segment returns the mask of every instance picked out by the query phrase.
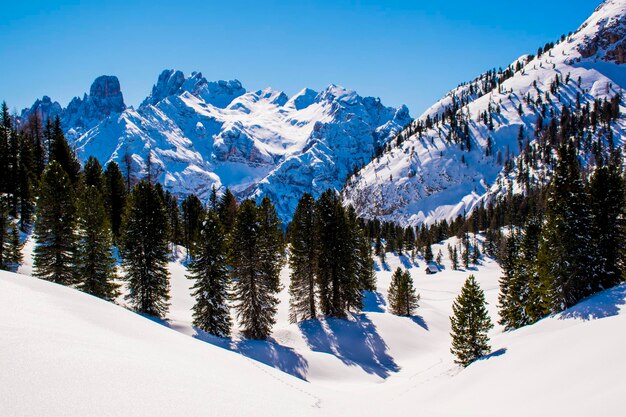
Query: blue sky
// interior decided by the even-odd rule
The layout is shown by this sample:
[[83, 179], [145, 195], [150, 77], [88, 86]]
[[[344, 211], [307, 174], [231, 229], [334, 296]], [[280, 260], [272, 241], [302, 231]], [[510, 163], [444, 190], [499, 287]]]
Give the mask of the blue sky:
[[108, 0], [26, 1], [0, 0], [0, 99], [6, 100], [12, 109], [21, 109], [45, 93], [65, 106], [72, 97], [86, 92], [95, 77], [103, 74], [119, 76], [127, 105], [138, 105], [149, 92], [163, 68], [176, 68], [188, 73], [197, 69], [209, 80], [238, 78], [247, 90], [255, 90], [270, 86], [291, 95], [306, 86], [318, 90], [333, 82], [351, 88], [363, 95], [379, 96], [386, 105], [408, 104], [414, 118], [450, 89], [491, 67], [505, 66], [523, 53], [536, 51], [538, 46], [578, 27], [599, 4], [599, 0], [527, 0], [518, 2], [477, 0], [421, 1], [360, 1], [326, 0], [310, 1]]

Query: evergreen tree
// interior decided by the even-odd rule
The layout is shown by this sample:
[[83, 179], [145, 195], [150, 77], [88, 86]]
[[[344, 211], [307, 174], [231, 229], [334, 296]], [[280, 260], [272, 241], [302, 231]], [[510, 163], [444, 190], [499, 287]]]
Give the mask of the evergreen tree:
[[184, 244], [188, 252], [194, 256], [196, 245], [198, 242], [202, 223], [204, 219], [205, 211], [203, 205], [197, 196], [191, 194], [184, 199], [181, 206], [182, 210], [182, 218], [184, 237]]
[[458, 252], [456, 245], [455, 244], [453, 251], [452, 259], [451, 260], [452, 264], [452, 268], [453, 270], [457, 270], [459, 269], [459, 265]]
[[5, 248], [8, 244], [9, 239], [8, 228], [9, 222], [7, 206], [4, 198], [0, 195], [0, 269], [7, 270], [7, 265]]
[[450, 316], [452, 332], [452, 346], [451, 351], [456, 357], [455, 362], [465, 367], [477, 359], [489, 353], [490, 351], [489, 341], [487, 333], [493, 327], [486, 308], [486, 304], [483, 291], [475, 280], [474, 276], [470, 275], [461, 290], [460, 294], [453, 303], [453, 317]]
[[47, 166], [41, 180], [34, 233], [36, 245], [34, 252], [34, 276], [64, 285], [70, 285], [75, 283], [75, 273], [74, 269], [76, 250], [76, 209], [75, 198], [69, 177], [58, 162], [54, 161]]
[[102, 168], [98, 160], [94, 157], [90, 156], [86, 162], [84, 166], [83, 175], [86, 188], [87, 187], [94, 187], [99, 193], [103, 193], [104, 185], [103, 173]]
[[16, 273], [18, 268], [21, 265], [23, 260], [22, 251], [24, 245], [22, 241], [21, 243], [19, 229], [15, 223], [11, 222], [7, 231], [8, 239], [7, 244], [3, 251], [4, 256], [2, 268]]
[[391, 313], [400, 316], [412, 316], [418, 306], [419, 295], [416, 295], [415, 289], [413, 286], [413, 280], [408, 270], [403, 272], [399, 266], [392, 276], [392, 280], [388, 292], [388, 299]]
[[220, 217], [220, 220], [224, 228], [225, 233], [229, 234], [232, 231], [236, 221], [238, 212], [238, 204], [236, 199], [232, 192], [227, 188], [220, 200], [218, 207], [218, 213]]
[[359, 236], [355, 216], [350, 209], [347, 214], [335, 192], [329, 189], [322, 194], [316, 204], [318, 215], [319, 258], [318, 265], [318, 284], [320, 299], [320, 308], [323, 314], [335, 317], [345, 317], [349, 310], [360, 310], [362, 306], [362, 282], [359, 272], [359, 257], [357, 252]]
[[[184, 243], [183, 235], [184, 235], [183, 227], [181, 225], [181, 219], [178, 201], [175, 195], [166, 190], [165, 195], [165, 204], [168, 216], [169, 230], [170, 232], [169, 239], [172, 243], [177, 244]], [[197, 234], [197, 238], [199, 239], [202, 227], [200, 224]], [[204, 213], [202, 213], [202, 217], [204, 217]]]
[[607, 166], [598, 167], [592, 176], [589, 185], [590, 202], [593, 215], [593, 240], [599, 251], [599, 256], [601, 260], [603, 273], [600, 277], [600, 286], [605, 289], [612, 287], [623, 281], [626, 264], [626, 225], [625, 221], [626, 193], [624, 182], [619, 166], [621, 162], [618, 157], [614, 157], [612, 162]]
[[275, 295], [276, 283], [260, 270], [260, 254], [261, 226], [259, 210], [252, 200], [245, 200], [239, 209], [232, 236], [231, 257], [232, 275], [235, 283], [234, 292], [235, 306], [238, 318], [243, 327], [243, 333], [245, 337], [253, 339], [264, 339], [268, 337], [275, 322], [278, 300]]
[[272, 283], [272, 292], [277, 293], [281, 291], [280, 279], [279, 275], [283, 262], [283, 255], [284, 249], [281, 222], [278, 218], [276, 210], [269, 197], [265, 196], [262, 200], [258, 210], [260, 228], [259, 251], [259, 272], [263, 275], [263, 279], [268, 282]]
[[14, 222], [9, 218], [8, 214], [7, 205], [4, 199], [0, 197], [0, 269], [15, 272], [20, 264], [22, 263], [22, 254], [21, 252], [23, 245], [20, 239], [19, 231]]
[[32, 222], [32, 218], [34, 211], [34, 204], [35, 184], [37, 180], [37, 175], [33, 150], [32, 137], [26, 134], [20, 135], [20, 145], [18, 169], [20, 212], [20, 227], [22, 231], [27, 232]]
[[221, 337], [229, 337], [231, 325], [229, 309], [227, 302], [229, 294], [229, 279], [226, 261], [227, 256], [223, 229], [216, 212], [210, 211], [207, 215], [201, 227], [199, 243], [196, 249], [196, 255], [190, 264], [188, 278], [195, 281], [192, 293], [196, 300], [193, 310], [193, 324], [205, 332]]
[[290, 322], [294, 323], [300, 320], [312, 319], [316, 317], [316, 280], [318, 260], [318, 241], [316, 223], [315, 201], [310, 194], [305, 193], [300, 200], [294, 214], [290, 227], [290, 252], [289, 263], [291, 271], [291, 277], [289, 290], [290, 296]]
[[559, 157], [551, 183], [546, 213], [546, 220], [542, 232], [537, 261], [539, 275], [545, 292], [544, 299], [552, 312], [558, 312], [570, 307], [599, 288], [599, 279], [603, 263], [597, 251], [597, 246], [588, 244], [592, 238], [593, 217], [589, 206], [588, 197], [584, 189], [574, 145], [566, 141], [559, 148]]
[[45, 168], [47, 156], [46, 148], [44, 144], [43, 128], [41, 119], [37, 113], [33, 113], [29, 117], [24, 129], [31, 139], [33, 154], [33, 161], [35, 178], [36, 182], [40, 180], [42, 174]]
[[462, 259], [464, 268], [466, 269], [469, 267], [470, 263], [470, 250], [471, 250], [469, 241], [469, 237], [468, 233], [464, 233], [463, 236], [461, 243], [462, 243]]
[[50, 148], [50, 153], [49, 157], [50, 161], [57, 161], [65, 172], [66, 172], [72, 184], [76, 184], [79, 178], [80, 170], [80, 165], [74, 153], [67, 142], [62, 130], [59, 117], [57, 116], [52, 127], [52, 133]]
[[167, 215], [162, 198], [156, 186], [145, 181], [141, 181], [133, 189], [128, 198], [122, 225], [122, 243], [121, 247], [122, 265], [125, 269], [129, 292], [126, 298], [136, 310], [142, 313], [162, 318], [168, 310], [169, 292], [170, 286], [167, 266], [168, 256], [168, 244]]
[[503, 325], [506, 330], [514, 329], [520, 327], [523, 320], [524, 308], [521, 295], [522, 287], [526, 283], [521, 280], [520, 273], [520, 235], [514, 230], [506, 241], [506, 245], [501, 264], [503, 275], [500, 279], [500, 292], [498, 297], [500, 318], [499, 324]]
[[108, 214], [114, 238], [119, 237], [121, 224], [127, 198], [125, 181], [117, 163], [113, 161], [108, 164], [104, 174], [104, 197], [105, 209]]
[[433, 261], [434, 257], [432, 250], [430, 237], [428, 237], [426, 241], [426, 243], [424, 247], [424, 261], [428, 263]]
[[116, 269], [112, 249], [112, 235], [108, 219], [106, 215], [102, 195], [95, 184], [88, 185], [78, 204], [79, 208], [78, 233], [79, 238], [77, 264], [78, 286], [82, 291], [106, 300], [113, 301], [119, 295], [118, 286], [115, 282], [116, 277]]
[[215, 185], [216, 184], [212, 184], [211, 192], [209, 200], [209, 205], [208, 209], [217, 213], [219, 205], [219, 202], [217, 194], [217, 189]]

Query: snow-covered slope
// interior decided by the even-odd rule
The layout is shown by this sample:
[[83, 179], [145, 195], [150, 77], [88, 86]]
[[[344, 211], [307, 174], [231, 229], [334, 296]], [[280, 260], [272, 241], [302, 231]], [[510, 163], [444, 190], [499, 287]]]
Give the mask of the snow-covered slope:
[[[456, 88], [431, 107], [402, 134], [403, 144], [393, 147], [368, 165], [349, 181], [344, 192], [345, 199], [355, 206], [360, 215], [414, 224], [454, 217], [469, 211], [487, 194], [494, 194], [510, 186], [502, 166], [521, 151], [518, 136], [521, 126], [525, 139], [533, 139], [536, 122], [543, 106], [545, 124], [552, 115], [558, 119], [564, 105], [575, 112], [578, 97], [581, 106], [623, 94], [626, 87], [626, 71], [624, 56], [626, 45], [626, 3], [622, 0], [608, 0], [601, 4], [589, 19], [575, 33], [564, 37], [553, 47], [539, 56], [524, 55], [502, 71], [494, 70]], [[611, 124], [615, 146], [621, 146], [626, 129], [625, 106], [622, 98], [620, 118]], [[555, 95], [550, 89], [558, 74], [561, 83]], [[598, 136], [606, 136], [607, 132], [599, 130], [590, 133], [595, 141]], [[428, 127], [420, 131], [416, 128], [418, 124]], [[456, 123], [450, 122], [453, 114]], [[494, 126], [490, 130], [489, 119]]]
[[198, 72], [186, 77], [181, 71], [167, 70], [161, 73], [151, 92], [138, 109], [125, 108], [117, 77], [99, 77], [83, 99], [75, 98], [65, 110], [48, 98], [39, 101], [21, 114], [24, 121], [29, 114], [38, 113], [44, 118], [60, 115], [63, 127], [82, 160], [93, 154], [103, 163], [114, 160], [123, 165], [130, 156], [136, 178], [146, 175], [147, 158], [150, 154], [153, 173], [163, 184], [166, 189], [180, 196], [193, 193], [207, 199], [213, 185], [230, 188], [241, 197], [271, 195], [282, 218], [289, 219], [300, 196], [306, 191], [316, 196], [328, 188], [341, 189], [348, 174], [370, 161], [376, 149], [398, 133], [411, 120], [406, 106], [395, 109], [383, 106], [379, 99], [359, 96], [356, 92], [333, 85], [318, 93], [307, 88], [290, 98], [281, 92], [270, 89], [247, 92], [238, 81], [209, 82]]
[[[20, 275], [0, 272], [0, 327], [3, 337], [0, 346], [0, 383], [6, 395], [0, 396], [0, 414], [13, 416], [52, 415], [82, 416], [129, 415], [143, 416], [200, 415], [346, 416], [362, 417], [388, 415], [520, 417], [529, 415], [580, 416], [614, 416], [623, 414], [622, 393], [626, 387], [626, 362], [622, 359], [626, 343], [623, 329], [626, 324], [626, 284], [596, 295], [565, 312], [512, 332], [505, 332], [497, 325], [490, 333], [493, 354], [463, 369], [456, 366], [450, 353], [450, 308], [468, 274], [473, 272], [485, 292], [491, 318], [496, 323], [499, 265], [490, 259], [483, 259], [480, 265], [467, 271], [452, 271], [445, 245], [459, 243], [453, 238], [432, 248], [443, 252], [443, 270], [435, 275], [426, 275], [423, 260], [388, 254], [385, 266], [377, 262], [377, 292], [367, 294], [365, 311], [346, 320], [321, 319], [294, 325], [288, 323], [288, 290], [281, 291], [277, 323], [269, 341], [252, 341], [220, 339], [199, 332], [190, 325], [192, 301], [183, 263], [176, 261], [170, 262], [172, 303], [167, 321], [158, 323], [73, 290]], [[396, 317], [387, 312], [386, 299], [392, 271], [399, 266], [409, 268], [421, 298], [416, 317]], [[289, 271], [282, 270], [282, 284], [288, 284]]]
[[235, 354], [177, 333], [127, 310], [68, 288], [31, 278], [2, 271], [0, 275], [1, 332], [0, 353], [1, 377], [0, 414], [4, 416], [207, 416], [276, 416], [277, 410], [283, 410], [285, 416], [309, 415], [317, 400], [306, 392], [306, 383]]

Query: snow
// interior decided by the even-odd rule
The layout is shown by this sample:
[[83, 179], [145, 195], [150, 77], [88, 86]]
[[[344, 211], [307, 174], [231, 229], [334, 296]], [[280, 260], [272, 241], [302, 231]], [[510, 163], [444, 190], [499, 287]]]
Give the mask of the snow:
[[[199, 332], [191, 324], [191, 281], [185, 277], [184, 251], [179, 248], [169, 265], [171, 276], [171, 309], [165, 321], [152, 320], [74, 290], [21, 275], [0, 272], [0, 322], [4, 342], [0, 344], [0, 383], [6, 395], [0, 397], [0, 415], [31, 415], [134, 415], [169, 416], [173, 415], [372, 416], [409, 413], [432, 416], [620, 415], [622, 408], [621, 394], [625, 388], [626, 363], [622, 359], [626, 341], [622, 330], [626, 324], [626, 284], [593, 296], [566, 312], [512, 332], [504, 332], [498, 324], [490, 333], [493, 354], [463, 369], [455, 365], [450, 351], [450, 308], [468, 274], [473, 273], [485, 292], [491, 319], [497, 323], [498, 264], [485, 257], [477, 267], [454, 272], [447, 257], [447, 244], [459, 243], [455, 237], [433, 247], [433, 252], [443, 251], [442, 271], [427, 276], [423, 259], [388, 254], [384, 266], [376, 258], [377, 292], [366, 294], [364, 311], [345, 320], [331, 319], [310, 320], [297, 325], [288, 323], [288, 268], [282, 271], [277, 323], [269, 341], [243, 341], [236, 330], [233, 339], [221, 339]], [[387, 288], [396, 267], [409, 268], [421, 297], [416, 317], [396, 317], [386, 311]]]
[[[415, 135], [405, 140], [402, 146], [384, 154], [367, 165], [346, 186], [343, 192], [345, 199], [354, 205], [360, 216], [414, 225], [448, 219], [470, 212], [474, 207], [496, 195], [506, 193], [509, 187], [518, 193], [519, 187], [513, 175], [507, 177], [497, 159], [497, 154], [516, 156], [519, 152], [517, 137], [520, 127], [524, 128], [526, 138], [531, 137], [539, 112], [524, 101], [528, 93], [533, 99], [538, 95], [533, 83], [536, 82], [542, 98], [557, 74], [564, 79], [569, 74], [570, 82], [559, 89], [560, 102], [553, 98], [549, 105], [558, 117], [562, 104], [575, 105], [577, 93], [581, 94], [582, 105], [625, 93], [626, 83], [624, 65], [608, 60], [606, 49], [601, 47], [591, 56], [583, 58], [579, 50], [607, 26], [618, 25], [616, 46], [626, 35], [626, 3], [621, 0], [610, 0], [604, 2], [571, 37], [557, 44], [547, 53], [526, 62], [527, 54], [512, 63], [522, 62], [522, 70], [502, 83], [501, 92], [496, 88], [480, 96], [475, 93], [458, 112], [470, 117], [471, 152], [461, 151], [458, 145], [447, 143], [446, 137], [451, 128], [447, 122], [439, 128], [428, 129], [421, 138]], [[429, 116], [441, 115], [446, 107], [452, 105], [452, 99], [470, 91], [467, 83], [452, 90], [419, 117], [423, 122]], [[616, 146], [622, 145], [626, 127], [626, 108], [622, 101], [621, 118], [612, 124]], [[494, 128], [491, 132], [480, 119], [479, 114], [488, 111], [490, 105], [492, 109]], [[485, 157], [485, 150], [489, 137], [493, 142], [493, 156]], [[541, 166], [538, 173], [530, 173], [535, 177], [541, 177]], [[518, 104], [522, 104], [523, 114], [518, 113]], [[580, 76], [582, 82], [580, 89], [576, 84]], [[501, 106], [500, 115], [495, 112], [496, 106]]]

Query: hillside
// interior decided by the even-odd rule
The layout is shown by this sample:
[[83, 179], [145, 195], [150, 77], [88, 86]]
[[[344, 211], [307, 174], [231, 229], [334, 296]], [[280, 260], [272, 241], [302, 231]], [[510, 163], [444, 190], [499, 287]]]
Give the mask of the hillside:
[[65, 109], [46, 96], [21, 113], [21, 122], [25, 123], [30, 115], [38, 114], [43, 121], [59, 116], [65, 134], [83, 162], [92, 154], [104, 164], [114, 160], [125, 170], [128, 165], [135, 178], [144, 178], [149, 164], [152, 177], [158, 179], [167, 190], [180, 197], [193, 193], [206, 201], [213, 187], [230, 187], [239, 198], [270, 196], [284, 221], [290, 219], [298, 198], [307, 191], [316, 197], [328, 188], [341, 189], [347, 176], [357, 168], [370, 161], [376, 150], [398, 133], [411, 119], [405, 106], [397, 108], [385, 107], [378, 98], [360, 96], [354, 91], [332, 84], [319, 93], [306, 88], [291, 97], [270, 88], [247, 92], [238, 80], [209, 82], [197, 71], [186, 77], [181, 71], [165, 70], [160, 75], [150, 94], [137, 109], [125, 106], [119, 80], [113, 76], [98, 77], [83, 98], [74, 98]]
[[[538, 119], [545, 130], [553, 118], [558, 125], [566, 107], [569, 115], [592, 121], [577, 132], [583, 139], [579, 154], [584, 162], [594, 164], [593, 144], [599, 141], [606, 147], [621, 147], [626, 126], [625, 108], [623, 97], [626, 80], [624, 53], [626, 42], [626, 4], [618, 0], [608, 0], [601, 4], [592, 15], [577, 31], [541, 47], [536, 55], [524, 55], [504, 69], [491, 70], [452, 90], [408, 127], [384, 152], [349, 180], [343, 193], [346, 200], [353, 204], [361, 216], [395, 221], [412, 225], [455, 217], [468, 212], [478, 203], [492, 196], [509, 191], [520, 192], [524, 181], [543, 183], [550, 177], [550, 164], [534, 160], [524, 172], [516, 171], [524, 162], [514, 159], [528, 148], [528, 155], [537, 148], [543, 132], [538, 127]], [[598, 122], [606, 99], [608, 103], [617, 96], [622, 97], [618, 116], [605, 123]]]
[[[544, 319], [538, 323], [506, 334], [498, 325], [490, 332], [493, 355], [464, 369], [455, 366], [450, 352], [449, 319], [451, 305], [468, 273], [475, 274], [486, 294], [492, 320], [497, 322], [498, 265], [486, 257], [471, 271], [451, 271], [445, 245], [457, 243], [455, 237], [432, 248], [444, 252], [443, 272], [426, 276], [423, 261], [388, 254], [385, 266], [377, 262], [378, 292], [366, 294], [366, 309], [346, 321], [328, 319], [292, 325], [287, 322], [287, 290], [282, 290], [277, 323], [269, 342], [220, 339], [198, 333], [190, 324], [192, 301], [183, 263], [174, 259], [169, 266], [172, 277], [172, 304], [166, 322], [156, 322], [77, 291], [24, 276], [3, 272], [0, 276], [0, 306], [6, 343], [0, 349], [1, 383], [9, 393], [0, 399], [0, 410], [7, 415], [149, 415], [153, 416], [192, 415], [355, 416], [400, 415], [408, 412], [431, 416], [525, 416], [529, 415], [606, 416], [620, 415], [626, 366], [622, 358], [626, 342], [622, 329], [626, 318], [626, 286], [620, 286], [592, 297], [560, 315]], [[392, 270], [398, 266], [409, 267], [421, 299], [417, 315], [409, 319], [393, 316], [386, 311], [387, 290]], [[286, 285], [289, 271], [285, 268], [280, 277]]]

